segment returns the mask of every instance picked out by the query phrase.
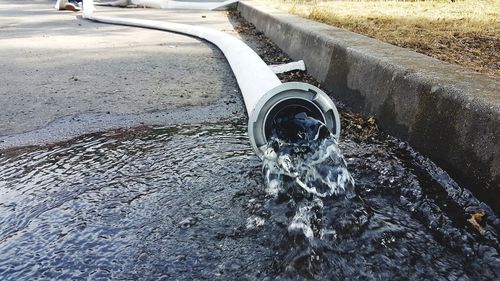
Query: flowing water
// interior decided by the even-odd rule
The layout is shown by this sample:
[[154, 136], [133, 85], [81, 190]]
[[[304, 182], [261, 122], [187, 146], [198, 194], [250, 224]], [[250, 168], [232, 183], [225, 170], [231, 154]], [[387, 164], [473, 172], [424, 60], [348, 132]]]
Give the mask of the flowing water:
[[[272, 136], [264, 156], [263, 168], [268, 194], [274, 200], [269, 204], [286, 204], [288, 211], [288, 224], [283, 253], [284, 257], [282, 267], [287, 277], [293, 278], [299, 276], [317, 279], [377, 279], [381, 280], [404, 279], [440, 279], [447, 280], [492, 279], [498, 278], [500, 266], [497, 237], [498, 219], [492, 215], [490, 219], [494, 226], [487, 230], [477, 223], [475, 227], [482, 237], [464, 229], [466, 225], [465, 211], [475, 212], [476, 218], [483, 219], [485, 212], [481, 207], [491, 210], [473, 198], [471, 194], [457, 186], [445, 173], [407, 148], [411, 155], [409, 160], [406, 155], [398, 159], [381, 151], [374, 155], [358, 144], [352, 144], [350, 155], [361, 147], [364, 151], [357, 157], [368, 157], [368, 162], [373, 161], [371, 169], [379, 170], [380, 175], [360, 176], [357, 190], [337, 141], [320, 121], [301, 113], [294, 116], [280, 116], [275, 122]], [[370, 169], [362, 164], [364, 159], [357, 159], [351, 168], [362, 175]], [[418, 171], [429, 164], [431, 171]]]
[[[282, 134], [291, 130], [276, 131], [276, 138], [271, 141], [264, 163], [254, 155], [247, 140], [245, 120], [235, 120], [220, 124], [207, 124], [111, 131], [82, 137], [66, 143], [0, 151], [0, 280], [71, 279], [255, 280], [296, 279], [369, 279], [498, 280], [500, 273], [499, 247], [497, 238], [500, 222], [491, 209], [458, 185], [443, 171], [400, 141], [387, 137], [371, 141], [362, 141], [348, 136], [339, 143], [313, 121], [314, 133], [297, 136]], [[301, 127], [306, 117], [291, 125]]]
[[334, 235], [335, 231], [318, 225], [320, 213], [324, 206], [322, 198], [334, 197], [340, 200], [346, 199], [350, 200], [354, 198], [354, 181], [347, 168], [346, 162], [340, 151], [336, 137], [319, 121], [302, 113], [293, 116], [281, 116], [274, 124], [272, 135], [263, 158], [263, 173], [267, 187], [266, 191], [272, 198], [285, 197], [295, 208], [296, 213], [291, 219], [287, 231], [293, 236], [301, 236], [310, 243], [317, 236]]

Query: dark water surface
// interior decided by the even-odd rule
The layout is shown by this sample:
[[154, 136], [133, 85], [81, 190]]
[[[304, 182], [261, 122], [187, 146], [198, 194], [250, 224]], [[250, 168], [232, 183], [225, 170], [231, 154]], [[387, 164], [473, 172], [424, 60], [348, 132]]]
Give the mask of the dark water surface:
[[[345, 279], [378, 280], [422, 279], [443, 280], [498, 280], [500, 273], [499, 245], [497, 239], [500, 222], [488, 207], [456, 184], [447, 174], [403, 143], [391, 138], [363, 141], [348, 136], [339, 143], [355, 183], [354, 198], [327, 196], [319, 202], [306, 194], [291, 191], [275, 197], [267, 193], [261, 170], [262, 163], [251, 150], [246, 134], [245, 119], [220, 124], [206, 124], [159, 128], [140, 128], [89, 135], [70, 142], [40, 147], [0, 151], [0, 280], [75, 279], [256, 280], [293, 279], [341, 280]], [[312, 230], [313, 240], [289, 231], [294, 218], [302, 209]], [[478, 224], [474, 226], [469, 220], [474, 215]]]

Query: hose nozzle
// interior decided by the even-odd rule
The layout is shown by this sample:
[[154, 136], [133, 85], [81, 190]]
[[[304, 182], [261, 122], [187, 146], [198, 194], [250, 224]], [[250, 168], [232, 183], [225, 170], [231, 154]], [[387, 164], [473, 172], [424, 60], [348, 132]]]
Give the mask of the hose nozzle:
[[276, 119], [284, 115], [295, 115], [300, 113], [304, 113], [322, 122], [332, 134], [339, 138], [340, 134], [340, 120], [338, 112], [334, 104], [327, 94], [312, 85], [300, 82], [284, 83], [272, 89], [262, 96], [249, 114], [248, 132], [251, 144], [258, 156], [262, 157], [267, 144], [271, 136]]

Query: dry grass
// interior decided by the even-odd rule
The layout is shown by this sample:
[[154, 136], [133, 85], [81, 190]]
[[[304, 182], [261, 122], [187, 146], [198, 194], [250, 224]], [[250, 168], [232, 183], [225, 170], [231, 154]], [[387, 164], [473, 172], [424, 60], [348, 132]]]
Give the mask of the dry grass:
[[297, 15], [343, 28], [403, 47], [449, 62], [458, 64], [492, 76], [500, 77], [500, 0], [457, 0], [453, 2], [448, 0], [418, 1], [370, 1], [366, 0], [350, 1], [319, 1], [265, 0], [276, 7]]

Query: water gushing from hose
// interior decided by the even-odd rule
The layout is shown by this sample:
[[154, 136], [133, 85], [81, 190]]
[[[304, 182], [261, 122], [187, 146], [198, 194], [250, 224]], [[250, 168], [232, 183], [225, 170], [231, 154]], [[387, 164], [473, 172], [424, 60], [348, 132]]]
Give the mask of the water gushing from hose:
[[345, 161], [338, 147], [340, 132], [339, 116], [335, 106], [327, 94], [316, 87], [305, 83], [295, 82], [282, 84], [275, 74], [250, 47], [238, 39], [222, 32], [204, 27], [176, 23], [124, 18], [94, 16], [93, 0], [84, 0], [84, 18], [99, 22], [147, 28], [175, 32], [197, 37], [215, 44], [226, 56], [240, 87], [249, 117], [248, 132], [250, 142], [257, 155], [263, 159], [263, 168], [270, 194], [275, 196], [281, 193], [292, 193], [309, 198], [315, 207], [306, 202], [300, 203], [306, 205], [300, 208], [290, 226], [292, 232], [299, 228], [309, 240], [314, 236], [308, 222], [312, 216], [312, 211], [317, 211], [321, 198], [333, 196], [352, 197], [354, 181], [347, 170]]
[[[322, 198], [329, 197], [337, 197], [341, 199], [354, 197], [354, 181], [347, 169], [346, 162], [339, 149], [337, 137], [329, 132], [323, 123], [303, 112], [293, 114], [282, 114], [276, 117], [273, 125], [272, 136], [269, 141], [263, 157], [263, 172], [267, 187], [266, 192], [273, 197], [286, 196], [296, 205], [295, 214], [289, 224], [288, 230], [291, 235], [301, 235], [309, 241], [313, 240], [315, 235], [312, 226], [323, 206]], [[319, 228], [316, 234], [319, 234], [323, 230]]]

